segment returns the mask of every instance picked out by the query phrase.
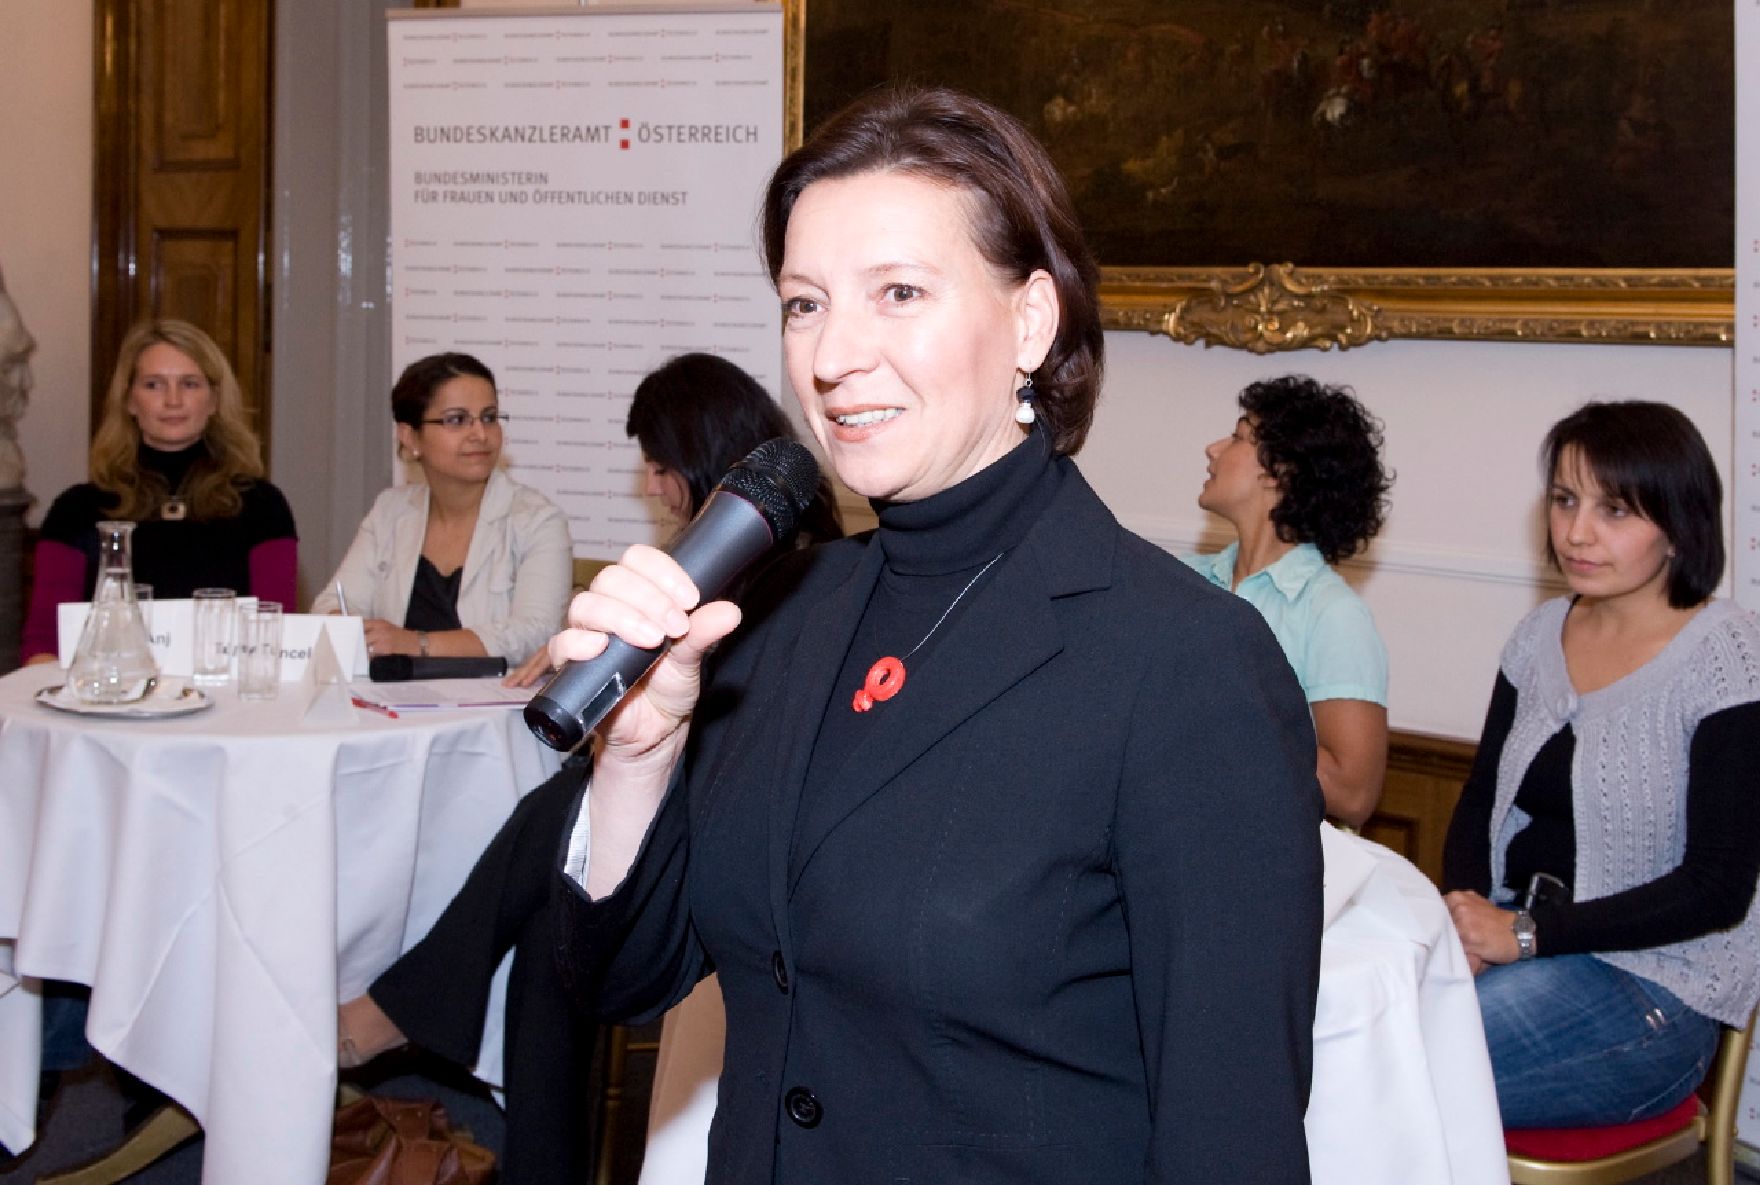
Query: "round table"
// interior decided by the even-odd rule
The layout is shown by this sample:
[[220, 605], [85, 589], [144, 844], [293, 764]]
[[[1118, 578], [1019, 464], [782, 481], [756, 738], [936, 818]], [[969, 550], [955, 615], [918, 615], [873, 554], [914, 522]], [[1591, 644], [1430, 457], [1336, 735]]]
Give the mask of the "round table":
[[[93, 987], [87, 1034], [99, 1051], [183, 1104], [205, 1128], [204, 1181], [312, 1184], [325, 1178], [336, 1075], [336, 1004], [355, 995], [431, 926], [517, 799], [558, 769], [559, 756], [537, 743], [512, 708], [406, 714], [398, 720], [358, 709], [340, 724], [304, 725], [309, 688], [289, 683], [275, 700], [242, 702], [228, 687], [210, 691], [215, 706], [192, 716], [155, 720], [110, 720], [59, 713], [33, 702], [35, 692], [64, 678], [58, 666], [29, 667], [0, 678], [0, 1141], [18, 1152], [33, 1141], [41, 1001], [28, 977], [72, 980]], [[479, 1075], [498, 1076], [501, 1008], [492, 1001]]]

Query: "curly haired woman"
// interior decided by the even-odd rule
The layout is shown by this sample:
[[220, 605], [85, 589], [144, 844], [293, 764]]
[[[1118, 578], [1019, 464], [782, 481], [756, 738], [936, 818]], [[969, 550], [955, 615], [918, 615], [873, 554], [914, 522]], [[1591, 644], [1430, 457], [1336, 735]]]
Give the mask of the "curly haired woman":
[[1232, 590], [1259, 609], [1279, 641], [1308, 699], [1318, 740], [1318, 772], [1328, 815], [1354, 827], [1368, 820], [1380, 798], [1386, 766], [1387, 655], [1367, 607], [1330, 566], [1360, 551], [1383, 525], [1391, 476], [1380, 461], [1381, 428], [1348, 388], [1327, 386], [1303, 376], [1287, 376], [1251, 384], [1239, 394], [1240, 416], [1231, 434], [1206, 446], [1208, 477], [1198, 496], [1199, 505], [1231, 523], [1238, 540], [1219, 553], [1189, 557], [1185, 561], [1218, 586]]

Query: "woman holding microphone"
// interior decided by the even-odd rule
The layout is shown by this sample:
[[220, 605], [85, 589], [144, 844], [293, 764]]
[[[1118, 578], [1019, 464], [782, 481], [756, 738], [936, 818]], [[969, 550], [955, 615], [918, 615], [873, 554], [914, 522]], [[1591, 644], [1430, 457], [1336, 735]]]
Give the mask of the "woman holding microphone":
[[[637, 647], [673, 646], [605, 724], [565, 859], [563, 960], [581, 998], [609, 1017], [656, 1016], [714, 969], [728, 1012], [726, 1056], [708, 1159], [710, 1183], [1306, 1181], [1304, 1131], [1319, 936], [1321, 804], [1306, 704], [1258, 614], [1117, 525], [1074, 466], [1099, 391], [1101, 338], [1093, 267], [1060, 179], [1039, 146], [1013, 118], [958, 92], [897, 88], [874, 93], [830, 121], [773, 175], [763, 213], [764, 251], [783, 306], [785, 363], [807, 422], [843, 482], [877, 507], [877, 532], [786, 557], [739, 606], [702, 599], [682, 569], [660, 550], [634, 547], [574, 602], [553, 658], [591, 659], [614, 634]], [[720, 645], [706, 688], [703, 657]]]

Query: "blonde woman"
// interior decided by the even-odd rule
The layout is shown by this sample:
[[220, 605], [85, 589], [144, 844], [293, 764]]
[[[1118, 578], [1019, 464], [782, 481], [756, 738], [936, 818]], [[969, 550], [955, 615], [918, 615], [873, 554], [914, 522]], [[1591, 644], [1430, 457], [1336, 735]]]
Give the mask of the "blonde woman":
[[139, 524], [133, 538], [134, 574], [161, 598], [186, 597], [197, 587], [225, 587], [291, 608], [296, 601], [297, 537], [292, 513], [282, 493], [264, 478], [261, 446], [246, 417], [242, 392], [224, 353], [206, 333], [183, 320], [163, 319], [138, 323], [124, 338], [91, 448], [90, 480], [63, 491], [48, 508], [36, 550], [35, 583], [22, 639], [27, 663], [56, 658], [56, 605], [90, 598], [97, 576], [97, 522], [125, 519]]
[[[294, 606], [298, 543], [292, 514], [281, 492], [264, 479], [260, 443], [246, 420], [242, 393], [226, 357], [210, 337], [186, 321], [164, 319], [136, 324], [123, 339], [90, 453], [91, 480], [63, 491], [48, 508], [36, 549], [34, 586], [22, 640], [27, 664], [57, 661], [56, 605], [91, 598], [97, 576], [97, 522], [125, 520], [138, 523], [133, 539], [134, 574], [160, 597], [188, 597], [196, 587], [227, 587], [290, 607]], [[91, 1056], [83, 1037], [86, 988], [46, 980], [41, 1068], [52, 1073], [78, 1068]], [[143, 1085], [126, 1087], [135, 1108], [156, 1106], [157, 1094]]]

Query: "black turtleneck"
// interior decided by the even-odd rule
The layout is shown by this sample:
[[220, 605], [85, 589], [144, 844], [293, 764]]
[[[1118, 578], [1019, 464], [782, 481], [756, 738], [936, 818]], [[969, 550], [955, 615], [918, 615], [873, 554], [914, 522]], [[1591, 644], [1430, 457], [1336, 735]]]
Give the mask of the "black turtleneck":
[[[140, 522], [131, 538], [135, 580], [153, 585], [156, 598], [182, 598], [201, 587], [229, 587], [243, 594], [251, 591], [249, 557], [252, 548], [266, 540], [297, 537], [291, 510], [281, 492], [267, 481], [250, 481], [239, 486], [242, 504], [239, 514], [224, 518], [199, 520], [191, 516], [175, 522], [156, 515]], [[114, 516], [116, 496], [89, 482], [71, 487], [57, 497], [45, 515], [40, 537], [77, 549], [87, 557], [85, 596], [91, 597], [97, 574], [97, 524]], [[170, 453], [141, 444], [137, 455], [140, 468], [161, 478], [168, 494], [178, 492], [192, 469], [209, 460], [206, 445], [200, 441], [185, 449]]]
[[[814, 788], [832, 777], [886, 703], [863, 715], [852, 710], [851, 701], [876, 659], [889, 655], [903, 659], [908, 673], [934, 662], [938, 643], [960, 628], [965, 609], [995, 572], [992, 568], [963, 598], [959, 594], [988, 563], [1017, 545], [1051, 502], [1069, 464], [1053, 457], [1044, 431], [1040, 428], [1002, 458], [953, 487], [911, 503], [872, 502], [878, 518], [877, 543], [884, 551], [884, 564], [826, 708], [807, 773], [801, 807], [804, 816], [813, 810]], [[934, 634], [913, 654], [906, 656], [934, 628]], [[899, 696], [911, 695], [908, 679]]]

